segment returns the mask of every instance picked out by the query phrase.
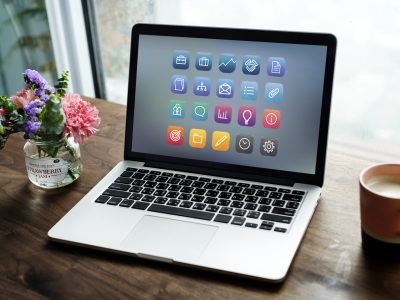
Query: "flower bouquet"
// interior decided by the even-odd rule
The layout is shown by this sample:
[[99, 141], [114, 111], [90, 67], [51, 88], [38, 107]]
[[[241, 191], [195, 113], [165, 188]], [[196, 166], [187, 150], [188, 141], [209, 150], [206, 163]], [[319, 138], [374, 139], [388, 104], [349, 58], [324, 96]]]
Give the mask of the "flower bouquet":
[[80, 95], [67, 93], [69, 72], [65, 71], [57, 81], [57, 84], [53, 87], [35, 70], [27, 69], [23, 74], [26, 86], [13, 97], [0, 96], [0, 150], [4, 147], [9, 136], [14, 133], [24, 132], [24, 137], [27, 141], [24, 147], [26, 164], [28, 176], [32, 183], [44, 188], [54, 188], [64, 186], [78, 179], [82, 171], [79, 144], [98, 130], [100, 120], [97, 109], [89, 103], [81, 99]]

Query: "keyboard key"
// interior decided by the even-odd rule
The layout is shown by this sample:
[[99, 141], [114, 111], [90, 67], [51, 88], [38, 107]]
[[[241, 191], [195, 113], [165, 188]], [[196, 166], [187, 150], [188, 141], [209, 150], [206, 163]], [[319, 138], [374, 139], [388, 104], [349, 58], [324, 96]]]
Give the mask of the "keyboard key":
[[168, 200], [167, 198], [163, 197], [157, 197], [155, 201], [153, 202], [156, 203], [161, 204], [165, 204]]
[[214, 221], [216, 222], [225, 223], [229, 223], [229, 221], [230, 221], [232, 217], [227, 215], [218, 214], [215, 218]]
[[168, 192], [165, 196], [165, 197], [170, 198], [176, 198], [180, 195], [179, 194], [178, 192], [170, 192], [172, 191]]
[[259, 198], [255, 196], [247, 196], [245, 200], [245, 202], [250, 202], [255, 203], [257, 202]]
[[239, 226], [243, 225], [246, 220], [245, 218], [241, 217], [234, 217], [231, 223], [231, 224], [235, 225], [239, 225]]
[[175, 174], [174, 177], [182, 179], [182, 178], [186, 178], [186, 175], [182, 174]]
[[133, 179], [125, 177], [119, 177], [114, 181], [118, 183], [131, 184], [133, 181]]
[[150, 195], [155, 191], [155, 189], [149, 188], [144, 188], [141, 193], [143, 194]]
[[145, 195], [142, 199], [142, 201], [148, 202], [152, 202], [156, 197], [151, 195]]
[[262, 190], [258, 190], [255, 195], [261, 197], [267, 197], [269, 193], [268, 191]]
[[163, 171], [162, 176], [172, 177], [173, 175], [173, 173], [168, 172], [164, 172]]
[[167, 183], [172, 184], [178, 184], [180, 181], [180, 179], [176, 178], [170, 178], [167, 182]]
[[301, 201], [303, 197], [299, 195], [287, 194], [286, 193], [283, 197], [284, 200], [295, 201], [299, 202]]
[[296, 211], [295, 209], [291, 209], [276, 207], [274, 207], [272, 211], [272, 213], [279, 214], [279, 215], [294, 216], [294, 215]]
[[246, 222], [245, 227], [256, 228], [257, 228], [258, 225], [255, 223], [247, 223]]
[[136, 172], [145, 173], [149, 173], [150, 171], [146, 169], [140, 169]]
[[169, 214], [174, 215], [187, 217], [206, 220], [212, 220], [215, 214], [214, 213], [196, 210], [190, 209], [186, 209], [177, 207], [161, 205], [156, 204], [152, 204], [149, 208], [148, 211], [150, 211]]
[[134, 202], [134, 200], [124, 199], [119, 205], [119, 206], [124, 207], [130, 207]]
[[265, 230], [271, 230], [273, 227], [273, 222], [272, 225], [264, 224], [264, 221], [260, 226], [259, 228]]
[[207, 197], [205, 201], [203, 202], [209, 204], [214, 204], [216, 203], [218, 199], [214, 197]]
[[286, 228], [276, 227], [274, 229], [275, 232], [285, 233], [287, 230]]
[[225, 181], [224, 184], [226, 185], [235, 186], [236, 184], [236, 182], [232, 181]]
[[193, 194], [198, 195], [204, 195], [206, 193], [206, 189], [198, 188], [196, 188], [193, 192]]
[[260, 212], [254, 211], [250, 211], [247, 215], [248, 218], [251, 218], [258, 219], [261, 214]]
[[183, 200], [191, 200], [189, 199], [193, 196], [190, 194], [182, 193], [178, 198], [178, 199]]
[[246, 214], [246, 210], [240, 209], [235, 209], [233, 213], [233, 215], [237, 216], [241, 216], [242, 217]]
[[227, 191], [231, 188], [230, 187], [229, 185], [224, 185], [222, 184], [218, 186], [216, 190], [221, 191]]
[[250, 187], [250, 184], [246, 183], [238, 183], [238, 186], [241, 187], [246, 187], [244, 188]]
[[214, 190], [208, 190], [206, 194], [205, 194], [206, 196], [215, 197], [219, 194], [219, 192]]
[[272, 199], [267, 198], [263, 198], [259, 200], [259, 204], [261, 204], [270, 205], [272, 201]]
[[149, 180], [152, 181], [156, 179], [157, 177], [158, 176], [154, 175], [148, 174], [150, 175], [146, 175], [143, 179], [145, 180]]
[[212, 181], [212, 183], [221, 184], [223, 183], [223, 180], [217, 179], [212, 179], [211, 183]]
[[223, 207], [220, 209], [220, 213], [223, 214], [231, 214], [233, 210], [233, 208], [229, 207]]
[[212, 180], [210, 178], [202, 177], [201, 178], [200, 176], [199, 181], [205, 182], [209, 182]]
[[130, 190], [128, 191], [138, 193], [142, 190], [142, 187], [138, 186], [132, 186]]
[[129, 171], [125, 171], [119, 176], [122, 177], [128, 177], [128, 178], [132, 176], [133, 174], [134, 173]]
[[159, 171], [150, 171], [150, 174], [159, 175], [162, 173]]
[[205, 197], [200, 195], [194, 195], [191, 200], [192, 201], [197, 202], [201, 202], [203, 201]]
[[286, 207], [286, 208], [297, 209], [299, 207], [299, 203], [298, 202], [294, 202], [288, 201]]
[[282, 197], [282, 193], [275, 192], [271, 192], [269, 196], [270, 198], [279, 199]]
[[103, 192], [103, 195], [110, 196], [118, 197], [123, 198], [130, 198], [128, 197], [132, 194], [129, 192], [121, 191], [109, 189], [108, 189]]
[[156, 187], [157, 189], [164, 190], [168, 188], [169, 186], [169, 184], [163, 183], [158, 183]]
[[233, 185], [229, 191], [233, 193], [241, 193], [243, 189], [242, 187], [234, 186]]
[[137, 209], [144, 210], [151, 204], [149, 203], [148, 203], [140, 201], [136, 201], [133, 205], [132, 208]]
[[109, 205], [118, 205], [122, 200], [122, 198], [115, 197], [111, 197], [111, 199], [106, 203]]
[[168, 188], [168, 190], [173, 191], [179, 191], [181, 188], [181, 186], [177, 185], [170, 185]]
[[132, 178], [139, 179], [143, 179], [146, 175], [147, 174], [141, 173], [135, 173], [132, 177]]
[[244, 209], [251, 210], [255, 210], [257, 208], [257, 204], [250, 203], [246, 203], [246, 206], [245, 204]]
[[234, 194], [231, 199], [234, 200], [242, 201], [245, 197], [245, 195], [241, 194]]
[[153, 195], [158, 196], [163, 196], [168, 192], [165, 190], [156, 190], [153, 194]]
[[128, 198], [131, 199], [136, 200], [140, 200], [143, 196], [143, 194], [134, 193]]
[[170, 177], [162, 176], [158, 176], [156, 180], [155, 180], [156, 182], [165, 183], [169, 178]]
[[250, 188], [257, 189], [263, 189], [263, 186], [261, 185], [254, 184], [250, 186], [252, 187]]
[[196, 176], [187, 176], [186, 178], [190, 180], [198, 180], [198, 177]]
[[182, 193], [192, 193], [194, 189], [195, 188], [191, 187], [184, 186], [181, 190]]
[[217, 212], [219, 208], [219, 206], [213, 205], [208, 205], [206, 209], [206, 211], [215, 212]]
[[264, 213], [261, 217], [262, 220], [266, 220], [270, 221], [283, 223], [290, 224], [292, 220], [292, 218], [287, 216], [276, 215]]
[[202, 188], [205, 184], [205, 182], [195, 181], [194, 183], [193, 181], [192, 187], [198, 188]]
[[132, 185], [137, 186], [142, 186], [144, 185], [146, 181], [138, 179], [134, 180], [132, 183]]
[[264, 205], [260, 205], [258, 209], [258, 211], [263, 212], [269, 212], [271, 210], [271, 206]]
[[178, 206], [180, 202], [180, 200], [172, 199], [170, 199], [167, 203], [167, 205], [174, 206]]
[[147, 181], [144, 185], [144, 187], [154, 188], [157, 184], [157, 182], [151, 181]]
[[289, 189], [280, 188], [279, 187], [278, 192], [286, 193], [290, 193], [292, 191]]
[[125, 171], [129, 171], [136, 172], [137, 170], [137, 168], [129, 167], [125, 169], [127, 170]]
[[97, 203], [99, 203], [103, 204], [107, 202], [110, 198], [109, 196], [100, 195], [95, 201]]
[[204, 210], [204, 209], [206, 206], [206, 204], [202, 203], [195, 203], [192, 208], [198, 210]]
[[273, 200], [275, 201], [271, 204], [274, 206], [280, 207], [284, 207], [286, 202], [282, 200]]
[[299, 195], [303, 195], [306, 193], [304, 191], [294, 190], [293, 189], [292, 194]]
[[248, 195], [252, 195], [254, 194], [256, 190], [254, 189], [249, 188], [245, 188], [243, 191], [243, 194]]
[[189, 201], [182, 201], [180, 205], [178, 206], [185, 208], [190, 208], [193, 204], [193, 202]]
[[228, 192], [220, 192], [219, 197], [219, 198], [228, 199], [231, 197], [232, 193]]
[[238, 208], [242, 208], [244, 204], [244, 202], [236, 201], [232, 201], [231, 207]]
[[231, 201], [229, 200], [220, 199], [217, 204], [217, 205], [222, 206], [229, 206], [229, 205]]
[[214, 189], [218, 186], [217, 185], [216, 183], [207, 183], [204, 187], [204, 188], [213, 190]]
[[182, 180], [180, 183], [180, 185], [185, 186], [190, 186], [191, 185], [193, 181], [189, 180], [185, 179], [187, 180]]
[[277, 191], [277, 188], [275, 187], [267, 186], [263, 188], [265, 189], [263, 190], [272, 191]]

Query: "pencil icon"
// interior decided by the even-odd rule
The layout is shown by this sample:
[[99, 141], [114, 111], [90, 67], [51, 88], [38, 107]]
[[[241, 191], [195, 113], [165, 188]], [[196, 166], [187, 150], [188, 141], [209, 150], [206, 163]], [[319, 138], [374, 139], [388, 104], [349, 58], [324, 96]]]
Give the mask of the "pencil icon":
[[212, 146], [213, 150], [220, 151], [227, 151], [229, 150], [230, 136], [229, 132], [218, 131], [214, 131], [212, 137]]

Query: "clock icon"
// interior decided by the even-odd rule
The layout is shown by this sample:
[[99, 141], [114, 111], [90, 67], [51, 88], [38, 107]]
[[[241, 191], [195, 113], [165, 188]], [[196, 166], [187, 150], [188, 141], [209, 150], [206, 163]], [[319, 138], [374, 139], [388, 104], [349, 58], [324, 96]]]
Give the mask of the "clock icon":
[[237, 135], [236, 140], [236, 151], [240, 153], [252, 153], [253, 149], [253, 145], [254, 139], [251, 135], [243, 134], [239, 134], [241, 135]]

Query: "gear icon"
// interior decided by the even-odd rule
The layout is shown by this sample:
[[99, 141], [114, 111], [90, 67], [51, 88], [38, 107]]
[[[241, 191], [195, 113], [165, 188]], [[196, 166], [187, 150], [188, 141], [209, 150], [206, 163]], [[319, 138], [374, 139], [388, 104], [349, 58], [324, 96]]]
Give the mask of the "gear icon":
[[268, 140], [264, 142], [263, 147], [264, 151], [269, 154], [273, 152], [275, 148], [275, 145], [273, 141], [269, 140]]

